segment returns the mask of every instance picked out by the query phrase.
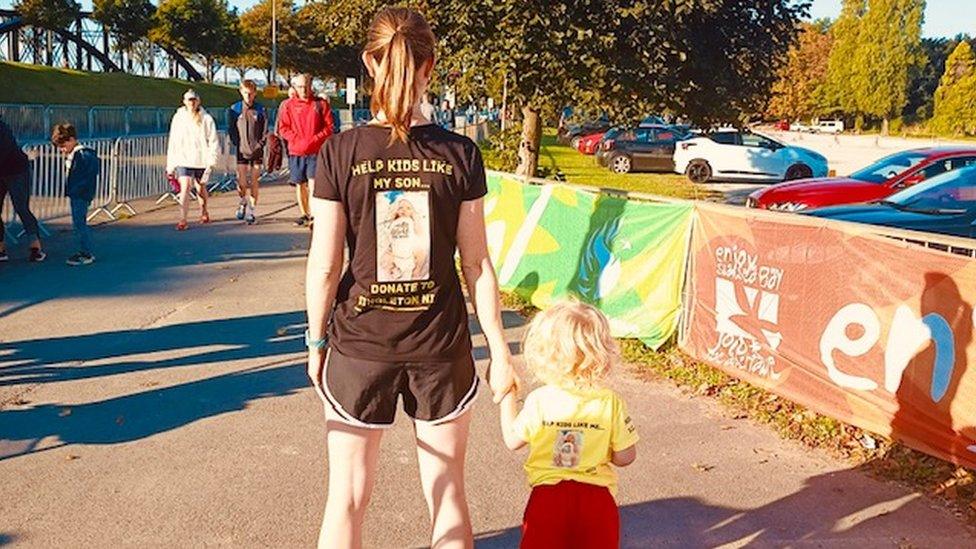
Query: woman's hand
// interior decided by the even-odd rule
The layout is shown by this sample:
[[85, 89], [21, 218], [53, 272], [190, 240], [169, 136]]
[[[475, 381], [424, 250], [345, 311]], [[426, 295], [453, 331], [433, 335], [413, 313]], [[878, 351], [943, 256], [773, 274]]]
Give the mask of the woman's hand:
[[518, 391], [521, 385], [521, 381], [516, 373], [510, 357], [507, 352], [503, 357], [492, 357], [487, 373], [487, 380], [490, 388], [493, 394], [493, 402], [496, 404], [500, 403], [508, 392], [513, 391]]
[[323, 375], [326, 356], [326, 349], [310, 348], [309, 352], [307, 368], [307, 374], [318, 396], [324, 401], [326, 400], [324, 388], [324, 379]]

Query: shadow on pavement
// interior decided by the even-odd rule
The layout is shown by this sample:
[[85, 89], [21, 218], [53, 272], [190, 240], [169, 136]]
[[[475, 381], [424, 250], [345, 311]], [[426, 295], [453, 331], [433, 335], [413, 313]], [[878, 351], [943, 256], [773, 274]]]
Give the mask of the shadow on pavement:
[[[917, 511], [929, 507], [920, 495], [901, 495], [880, 485], [866, 486], [866, 475], [858, 468], [808, 478], [803, 488], [795, 493], [754, 509], [738, 509], [711, 504], [696, 497], [676, 497], [622, 506], [620, 510], [621, 522], [621, 547], [629, 548], [666, 547], [694, 548], [719, 546], [734, 543], [751, 547], [780, 547], [800, 544], [815, 546], [853, 544], [857, 546], [892, 546], [904, 541], [919, 542], [909, 539], [911, 524], [918, 519]], [[517, 546], [521, 538], [519, 526], [509, 529], [478, 534], [475, 545], [480, 549], [508, 548]], [[967, 540], [957, 540], [962, 545]]]
[[[57, 337], [0, 343], [0, 386], [57, 382], [122, 374], [132, 372], [175, 367], [196, 367], [237, 360], [271, 357], [304, 351], [302, 336], [305, 326], [305, 311], [193, 322], [141, 330], [133, 329], [65, 337]], [[167, 351], [178, 356], [154, 356]]]
[[[4, 282], [0, 287], [0, 319], [49, 300], [79, 297], [143, 295], [173, 295], [192, 281], [187, 276], [187, 269], [203, 266], [211, 266], [215, 282], [222, 278], [221, 269], [229, 269], [235, 262], [274, 261], [304, 258], [307, 254], [308, 232], [296, 230], [288, 226], [274, 232], [262, 231], [244, 235], [237, 224], [223, 222], [205, 226], [196, 225], [186, 232], [178, 233], [169, 225], [139, 225], [122, 223], [94, 229], [96, 263], [83, 267], [67, 267], [63, 261], [73, 253], [74, 242], [70, 235], [49, 241], [46, 245], [48, 260], [40, 264], [30, 264], [25, 261], [13, 259], [0, 267]], [[199, 276], [200, 270], [194, 270], [194, 276]]]
[[303, 361], [291, 359], [288, 364], [276, 366], [265, 365], [164, 388], [148, 390], [109, 399], [78, 405], [45, 404], [24, 409], [0, 411], [0, 461], [35, 452], [39, 443], [46, 437], [54, 436], [60, 441], [55, 447], [78, 444], [103, 445], [130, 442], [175, 429], [203, 419], [245, 409], [248, 403], [255, 400], [292, 394], [308, 385]]

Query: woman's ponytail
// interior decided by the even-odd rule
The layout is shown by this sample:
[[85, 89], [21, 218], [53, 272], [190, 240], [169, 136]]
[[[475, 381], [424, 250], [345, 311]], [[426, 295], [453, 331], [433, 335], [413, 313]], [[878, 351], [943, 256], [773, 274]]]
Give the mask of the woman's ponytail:
[[416, 75], [419, 68], [433, 59], [435, 39], [427, 21], [418, 12], [405, 8], [388, 8], [377, 14], [370, 25], [365, 52], [376, 61], [375, 79], [370, 107], [374, 115], [381, 111], [392, 128], [391, 143], [398, 141], [407, 142], [414, 106], [423, 90], [417, 89]]

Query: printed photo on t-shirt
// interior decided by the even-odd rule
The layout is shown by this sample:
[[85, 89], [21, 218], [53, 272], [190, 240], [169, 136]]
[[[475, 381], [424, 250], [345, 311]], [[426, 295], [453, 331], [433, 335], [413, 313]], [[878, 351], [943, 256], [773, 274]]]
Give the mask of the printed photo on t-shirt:
[[377, 282], [386, 282], [425, 280], [430, 277], [430, 221], [428, 195], [427, 191], [413, 191], [391, 190], [376, 193]]
[[582, 453], [583, 445], [583, 435], [582, 431], [576, 430], [559, 430], [556, 440], [553, 457], [553, 465], [562, 468], [573, 468], [579, 465], [580, 457]]

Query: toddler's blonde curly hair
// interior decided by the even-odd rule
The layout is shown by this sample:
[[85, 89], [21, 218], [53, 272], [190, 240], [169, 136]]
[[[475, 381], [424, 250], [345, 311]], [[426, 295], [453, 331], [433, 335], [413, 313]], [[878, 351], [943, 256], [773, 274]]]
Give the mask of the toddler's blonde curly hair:
[[523, 342], [523, 355], [529, 370], [542, 382], [565, 388], [597, 388], [620, 360], [619, 347], [611, 335], [608, 319], [593, 306], [575, 301], [560, 301], [535, 316], [526, 331]]

